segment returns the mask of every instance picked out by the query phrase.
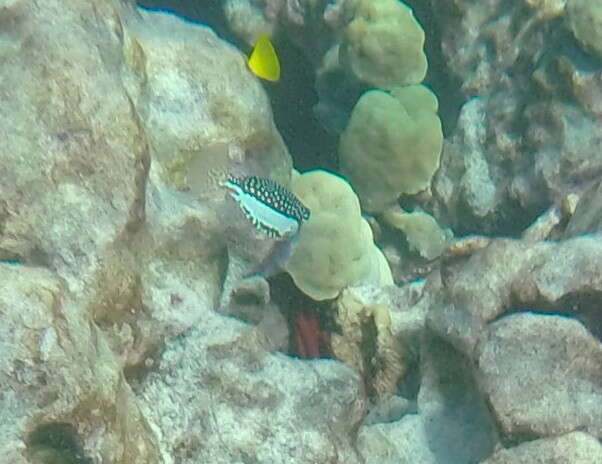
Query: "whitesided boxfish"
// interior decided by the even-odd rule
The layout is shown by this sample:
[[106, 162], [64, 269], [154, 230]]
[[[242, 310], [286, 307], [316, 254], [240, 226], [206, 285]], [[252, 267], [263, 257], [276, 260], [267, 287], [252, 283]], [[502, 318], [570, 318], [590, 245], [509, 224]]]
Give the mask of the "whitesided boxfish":
[[255, 227], [265, 233], [269, 238], [286, 239], [294, 237], [297, 233], [302, 223], [310, 218], [310, 212], [293, 193], [273, 180], [254, 176], [242, 177], [229, 176], [223, 183], [243, 211], [245, 215]]

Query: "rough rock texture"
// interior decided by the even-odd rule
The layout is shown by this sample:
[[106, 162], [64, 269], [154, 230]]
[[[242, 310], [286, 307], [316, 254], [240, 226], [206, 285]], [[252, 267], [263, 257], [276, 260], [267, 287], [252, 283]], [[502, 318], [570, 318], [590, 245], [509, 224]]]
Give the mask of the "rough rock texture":
[[342, 30], [353, 16], [353, 6], [357, 0], [225, 0], [224, 5], [224, 11], [230, 27], [235, 33], [246, 40], [249, 44], [253, 43], [259, 33], [267, 30], [278, 31], [286, 31], [289, 38], [297, 44], [311, 62], [317, 65], [336, 39], [341, 37]]
[[[221, 237], [222, 231], [214, 211], [205, 205], [190, 206], [179, 195], [166, 189], [152, 187], [148, 192], [147, 220], [146, 227], [137, 237], [136, 257], [132, 262], [136, 267], [135, 274], [138, 280], [138, 295], [141, 311], [131, 320], [138, 332], [131, 341], [133, 352], [142, 362], [148, 351], [162, 344], [163, 337], [178, 335], [201, 322], [203, 315], [202, 308], [216, 308], [219, 303], [229, 261], [225, 240]], [[123, 319], [123, 308], [113, 306], [107, 326]]]
[[[197, 294], [207, 296], [212, 306], [220, 289], [214, 285], [221, 279], [225, 279], [226, 297], [240, 277], [250, 272], [269, 253], [271, 244], [258, 235], [237, 206], [217, 185], [227, 174], [268, 176], [286, 186], [289, 182], [292, 163], [290, 156], [273, 122], [270, 104], [260, 83], [247, 68], [244, 55], [231, 45], [220, 39], [210, 27], [188, 22], [174, 15], [140, 10], [126, 15], [123, 50], [125, 62], [123, 69], [124, 83], [138, 111], [152, 150], [153, 161], [149, 175], [149, 207], [154, 206], [157, 214], [152, 218], [163, 222], [177, 210], [173, 222], [160, 232], [170, 243], [168, 247], [177, 246], [177, 259], [187, 258], [204, 264], [193, 267], [176, 263], [171, 256], [170, 272], [178, 272], [200, 290]], [[194, 319], [184, 305], [179, 305], [181, 312], [187, 312], [188, 324]], [[168, 234], [186, 234], [178, 240], [169, 239]], [[185, 193], [179, 196], [173, 192], [174, 188]], [[180, 292], [175, 287], [171, 293], [177, 296]], [[198, 283], [209, 279], [208, 285]], [[157, 240], [152, 236], [148, 245]], [[195, 246], [193, 235], [199, 240]], [[159, 266], [156, 261], [149, 266]]]
[[580, 235], [587, 233], [598, 232], [602, 232], [602, 182], [598, 182], [588, 189], [580, 198], [575, 211], [566, 227], [565, 236], [570, 237]]
[[147, 423], [138, 408], [131, 389], [121, 372], [122, 364], [117, 353], [113, 352], [103, 332], [91, 322], [87, 308], [69, 291], [67, 282], [48, 270], [40, 268], [0, 264], [0, 348], [3, 354], [0, 364], [0, 383], [3, 393], [0, 399], [0, 406], [3, 412], [0, 422], [0, 462], [15, 464], [26, 463], [25, 456], [40, 456], [59, 451], [61, 459], [55, 462], [73, 462], [76, 452], [68, 449], [53, 437], [63, 424], [72, 424], [72, 436], [68, 436], [80, 449], [82, 461], [85, 456], [99, 462], [158, 462], [158, 449], [147, 429]]
[[427, 320], [428, 327], [474, 363], [479, 387], [490, 405], [500, 432], [507, 439], [517, 441], [566, 433], [576, 429], [586, 430], [598, 437], [602, 436], [602, 417], [592, 405], [600, 401], [602, 393], [602, 344], [600, 340], [600, 314], [598, 300], [602, 284], [600, 264], [602, 255], [602, 241], [596, 236], [584, 236], [556, 243], [548, 242], [529, 243], [506, 240], [493, 241], [488, 247], [477, 252], [469, 259], [448, 262], [441, 271], [441, 289], [434, 294]]
[[582, 0], [572, 0], [568, 2], [567, 11], [567, 19], [572, 32], [575, 36], [586, 49], [602, 57], [602, 37], [601, 33], [602, 27], [602, 5], [598, 2], [590, 2]]
[[[407, 349], [407, 375], [386, 383], [393, 396], [369, 403], [363, 381], [350, 367], [336, 360], [301, 361], [274, 351], [287, 345], [286, 297], [270, 299], [280, 291], [277, 280], [239, 280], [267, 247], [228, 198], [212, 189], [208, 168], [225, 166], [288, 179], [291, 162], [273, 125], [267, 99], [236, 49], [219, 41], [211, 30], [156, 13], [137, 13], [115, 0], [8, 0], [0, 5], [0, 318], [0, 463], [157, 464], [182, 463], [335, 464], [369, 462], [414, 463], [599, 462], [602, 419], [599, 406], [602, 395], [602, 249], [595, 187], [600, 178], [600, 70], [562, 27], [562, 2], [438, 1], [442, 49], [466, 96], [481, 95], [465, 104], [457, 132], [449, 138], [432, 202], [435, 212], [463, 230], [508, 231], [518, 234], [542, 209], [551, 212], [516, 240], [472, 236], [454, 243], [431, 268], [427, 280], [371, 290], [370, 300], [390, 308], [389, 341]], [[298, 5], [312, 8], [327, 44], [316, 56], [318, 65], [348, 20], [343, 2], [263, 1], [258, 7], [284, 8], [292, 19]], [[361, 333], [363, 354], [376, 365], [380, 360], [370, 343], [370, 320]], [[563, 216], [569, 193], [582, 199], [571, 220]], [[327, 303], [319, 307], [320, 322], [334, 321]], [[403, 201], [429, 203], [428, 196]], [[218, 313], [219, 308], [249, 323]]]
[[203, 324], [167, 345], [157, 369], [149, 375], [139, 393], [141, 408], [152, 424], [165, 462], [229, 464], [233, 462], [288, 463], [360, 462], [350, 447], [351, 432], [361, 419], [364, 407], [359, 379], [351, 369], [335, 361], [319, 361], [311, 363], [291, 359], [283, 355], [265, 353], [265, 341], [257, 330], [207, 311], [204, 315]]
[[447, 263], [441, 270], [442, 291], [438, 295], [439, 301], [428, 314], [429, 326], [464, 353], [471, 356], [480, 334], [486, 324], [510, 312], [524, 308], [563, 312], [592, 321], [590, 330], [597, 330], [595, 319], [598, 315], [597, 307], [592, 305], [589, 298], [602, 290], [602, 275], [600, 267], [602, 255], [602, 241], [597, 236], [583, 236], [557, 243], [547, 242], [532, 243], [512, 240], [497, 240], [465, 261]]
[[215, 152], [211, 148], [226, 143], [221, 156], [229, 158], [220, 165], [223, 171], [269, 176], [283, 183], [288, 182], [292, 165], [290, 157], [274, 125], [268, 100], [260, 83], [247, 69], [244, 56], [232, 46], [221, 40], [209, 27], [186, 22], [174, 15], [154, 12], [140, 11], [140, 17], [130, 14], [125, 31], [124, 54], [127, 60], [126, 84], [142, 120], [153, 149], [154, 166], [163, 181], [182, 190], [190, 186], [185, 180], [193, 163], [207, 164], [220, 162], [206, 158]]
[[403, 342], [408, 354], [419, 357], [420, 384], [417, 395], [406, 385], [400, 387], [411, 403], [400, 408], [399, 401], [382, 401], [374, 407], [358, 434], [358, 450], [367, 462], [388, 462], [464, 464], [468, 462], [477, 462], [488, 457], [498, 442], [498, 436], [494, 421], [480, 392], [470, 359], [457, 351], [443, 339], [430, 331], [424, 331], [424, 317], [429, 308], [436, 310], [438, 303], [436, 296], [441, 287], [432, 277], [425, 282], [416, 283], [374, 294], [372, 298], [379, 296], [393, 308], [391, 313], [393, 333]]
[[602, 117], [602, 66], [585, 66], [581, 67], [579, 63], [575, 63], [566, 57], [562, 57], [557, 60], [556, 66], [560, 79], [554, 83], [551, 79], [544, 83], [552, 89], [558, 89], [563, 88], [564, 84], [568, 83], [573, 98], [587, 113], [595, 117]]
[[[446, 141], [441, 158], [441, 167], [434, 180], [435, 208], [439, 216], [449, 223], [459, 233], [476, 232], [517, 234], [541, 212], [552, 203], [560, 203], [564, 196], [587, 188], [602, 172], [602, 158], [598, 149], [602, 139], [602, 132], [596, 118], [589, 115], [572, 104], [549, 101], [529, 105], [525, 113], [520, 95], [512, 98], [503, 92], [493, 96], [470, 99], [462, 108], [455, 135]], [[520, 119], [524, 131], [513, 128]]]
[[595, 406], [602, 401], [602, 343], [594, 338], [579, 321], [553, 315], [542, 315], [527, 313], [520, 313], [503, 318], [489, 326], [488, 332], [482, 335], [476, 354], [481, 387], [497, 419], [502, 432], [508, 436], [525, 435], [538, 436], [551, 436], [581, 430], [602, 438], [602, 410]]
[[[442, 51], [448, 68], [461, 79], [460, 83], [463, 93], [468, 96], [489, 94], [496, 88], [512, 89], [515, 85], [519, 86], [530, 78], [526, 70], [539, 64], [544, 52], [555, 47], [555, 53], [566, 51], [566, 47], [572, 45], [571, 34], [562, 27], [562, 7], [558, 14], [542, 14], [542, 4], [551, 4], [557, 0], [532, 1], [530, 0], [508, 3], [503, 0], [488, 0], [480, 2], [476, 5], [469, 0], [430, 0], [436, 26], [439, 30]], [[519, 71], [510, 78], [506, 73], [508, 70]], [[530, 8], [528, 3], [539, 4], [541, 8]]]
[[397, 421], [363, 427], [358, 434], [358, 447], [366, 464], [436, 464], [440, 462], [430, 448], [427, 434], [424, 429], [422, 419], [416, 415], [408, 415]]
[[[62, 1], [49, 1], [41, 8], [34, 8], [29, 0], [5, 3], [0, 10], [2, 75], [0, 82], [0, 137], [3, 141], [0, 153], [0, 257], [19, 259], [28, 263], [55, 269], [79, 291], [86, 291], [83, 281], [104, 269], [100, 257], [111, 249], [115, 241], [120, 240], [125, 243], [144, 220], [144, 190], [149, 161], [148, 143], [137, 112], [122, 85], [119, 70], [122, 63], [118, 6], [112, 2], [99, 2], [97, 7], [88, 2], [72, 1], [66, 9]], [[72, 27], [85, 17], [90, 18], [87, 27]]]
[[[288, 456], [286, 463], [304, 463], [309, 452], [316, 462], [358, 462], [351, 440], [363, 413], [364, 396], [356, 374], [336, 361], [308, 363], [269, 353], [275, 344], [246, 325], [213, 312], [221, 301], [223, 287], [257, 255], [248, 239], [251, 227], [241, 214], [232, 216], [223, 194], [197, 198], [180, 185], [185, 169], [173, 161], [178, 155], [184, 164], [211, 142], [232, 143], [231, 156], [258, 174], [288, 177], [291, 162], [272, 123], [267, 97], [244, 66], [243, 55], [218, 40], [210, 28], [194, 26], [171, 17], [137, 13], [112, 0], [44, 2], [17, 0], [0, 5], [0, 98], [3, 110], [0, 116], [0, 230], [0, 406], [0, 463], [60, 462], [128, 464], [143, 463], [195, 462], [208, 451], [198, 448], [199, 441], [212, 444], [214, 462], [232, 462], [230, 451], [242, 462], [255, 450], [267, 456], [263, 462], [278, 462], [272, 455]], [[189, 427], [169, 428], [172, 416], [218, 424], [191, 437]], [[256, 428], [246, 443], [235, 449], [222, 439], [224, 431]], [[215, 397], [217, 410], [207, 409], [206, 397]], [[239, 422], [244, 405], [250, 406], [247, 422]], [[273, 426], [271, 446], [259, 449]], [[170, 362], [182, 355], [191, 369]]]
[[482, 462], [482, 464], [562, 464], [566, 463], [577, 464], [595, 464], [602, 461], [602, 445], [594, 437], [582, 432], [573, 432], [568, 434], [557, 437], [536, 440], [524, 443], [515, 447], [498, 451], [490, 458]]
[[438, 216], [460, 233], [493, 233], [516, 234], [552, 203], [559, 203], [563, 196], [586, 189], [602, 172], [602, 159], [599, 148], [602, 134], [598, 118], [601, 101], [600, 61], [583, 52], [563, 23], [565, 17], [562, 2], [509, 2], [490, 0], [477, 5], [469, 1], [431, 1], [447, 67], [461, 84], [464, 100], [456, 126], [454, 121], [444, 121], [444, 126], [455, 127], [456, 131], [445, 144], [439, 174], [433, 185]]
[[[493, 239], [482, 248], [472, 248], [472, 256], [452, 255], [445, 257], [440, 273], [434, 271], [415, 294], [405, 293], [415, 316], [426, 307], [426, 331], [419, 328], [421, 377], [414, 415], [406, 415], [411, 409], [396, 406], [383, 403], [378, 414], [383, 424], [374, 419], [360, 429], [358, 440], [359, 450], [369, 463], [372, 456], [404, 462], [405, 424], [411, 419], [414, 423], [411, 449], [418, 462], [464, 463], [469, 462], [596, 462], [600, 444], [588, 434], [570, 432], [581, 429], [599, 439], [602, 435], [602, 418], [596, 406], [602, 394], [602, 350], [599, 306], [602, 242], [594, 235], [557, 242], [541, 242]], [[416, 343], [410, 332], [397, 332], [413, 347]], [[393, 320], [409, 313], [398, 309], [392, 312]], [[412, 322], [404, 316], [405, 328]], [[503, 445], [509, 449], [493, 453]]]

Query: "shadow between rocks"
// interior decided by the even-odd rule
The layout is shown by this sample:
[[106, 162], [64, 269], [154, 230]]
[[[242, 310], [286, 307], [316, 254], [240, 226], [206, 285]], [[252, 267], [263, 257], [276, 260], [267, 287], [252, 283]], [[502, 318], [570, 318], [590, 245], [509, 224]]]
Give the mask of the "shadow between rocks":
[[484, 400], [478, 390], [472, 371], [469, 360], [432, 332], [428, 330], [424, 337], [421, 364], [423, 375], [422, 383], [418, 398], [418, 409], [422, 417], [429, 448], [437, 458], [437, 462], [448, 464], [477, 464], [492, 454], [497, 438], [495, 423]]

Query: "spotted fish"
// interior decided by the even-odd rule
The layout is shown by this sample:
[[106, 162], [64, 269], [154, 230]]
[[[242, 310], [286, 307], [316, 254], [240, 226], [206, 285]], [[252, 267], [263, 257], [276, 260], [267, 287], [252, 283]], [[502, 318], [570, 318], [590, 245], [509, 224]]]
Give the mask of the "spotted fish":
[[288, 238], [295, 235], [303, 221], [309, 219], [310, 212], [293, 193], [281, 185], [272, 180], [254, 176], [242, 177], [229, 176], [223, 184], [229, 190], [231, 195], [237, 202], [246, 216], [256, 228], [265, 233], [270, 238]]

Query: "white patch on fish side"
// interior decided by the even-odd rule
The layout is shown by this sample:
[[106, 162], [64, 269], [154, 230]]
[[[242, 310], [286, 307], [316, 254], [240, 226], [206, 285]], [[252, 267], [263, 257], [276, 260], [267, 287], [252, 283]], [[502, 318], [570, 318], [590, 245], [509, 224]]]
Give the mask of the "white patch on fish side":
[[231, 196], [236, 200], [248, 219], [251, 221], [254, 226], [265, 233], [270, 237], [278, 238], [283, 237], [289, 237], [295, 235], [299, 228], [299, 220], [284, 214], [282, 212], [260, 200], [251, 193], [247, 192], [239, 185], [231, 180], [227, 180], [224, 184], [231, 192]]

